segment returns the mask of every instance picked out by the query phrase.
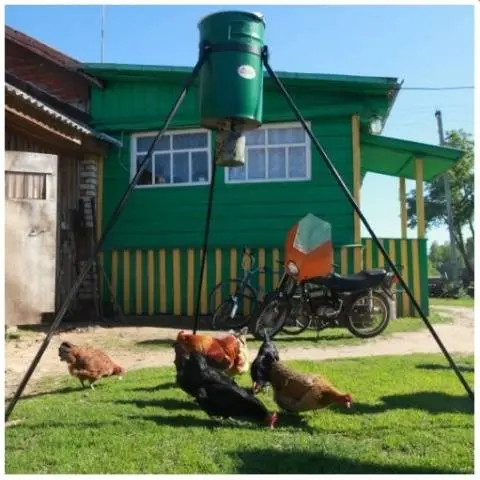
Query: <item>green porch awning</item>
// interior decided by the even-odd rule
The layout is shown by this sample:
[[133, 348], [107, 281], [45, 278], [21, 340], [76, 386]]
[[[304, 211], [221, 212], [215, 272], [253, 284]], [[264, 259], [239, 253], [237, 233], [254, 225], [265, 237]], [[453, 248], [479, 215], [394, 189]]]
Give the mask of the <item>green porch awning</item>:
[[362, 177], [369, 172], [415, 180], [415, 158], [423, 158], [423, 181], [429, 181], [450, 169], [457, 161], [461, 159], [465, 152], [461, 150], [387, 137], [361, 134], [361, 169]]

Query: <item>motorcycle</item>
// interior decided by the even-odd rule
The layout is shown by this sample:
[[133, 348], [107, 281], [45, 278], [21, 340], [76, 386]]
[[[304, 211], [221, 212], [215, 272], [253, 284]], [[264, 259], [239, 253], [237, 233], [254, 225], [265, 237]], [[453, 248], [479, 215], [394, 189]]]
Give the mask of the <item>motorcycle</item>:
[[256, 318], [253, 330], [255, 338], [263, 340], [266, 329], [271, 339], [282, 330], [290, 334], [300, 334], [314, 322], [318, 331], [328, 328], [346, 328], [354, 335], [360, 338], [372, 338], [382, 333], [387, 327], [391, 318], [390, 302], [394, 300], [391, 286], [399, 280], [394, 273], [383, 269], [364, 270], [355, 274], [346, 276], [335, 273], [324, 275], [299, 278], [300, 270], [295, 261], [289, 260], [286, 264], [284, 273], [276, 290], [268, 295]]

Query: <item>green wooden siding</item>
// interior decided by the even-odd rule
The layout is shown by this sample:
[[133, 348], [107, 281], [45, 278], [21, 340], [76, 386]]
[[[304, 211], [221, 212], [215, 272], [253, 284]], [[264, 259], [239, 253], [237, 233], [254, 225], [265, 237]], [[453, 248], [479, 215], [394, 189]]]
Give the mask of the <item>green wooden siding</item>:
[[[95, 89], [91, 90], [91, 106], [92, 124], [101, 130], [120, 131], [133, 131], [159, 129], [180, 91], [184, 79], [169, 82], [165, 76], [162, 80], [153, 81], [146, 79], [139, 74], [137, 77], [108, 79], [108, 87], [102, 90]], [[308, 87], [288, 87], [290, 94], [304, 115], [309, 118], [318, 118], [324, 116], [347, 116], [371, 108], [381, 108], [383, 99], [350, 92], [335, 92], [324, 85], [320, 85], [316, 88]], [[264, 112], [263, 119], [265, 123], [276, 121], [293, 121], [294, 117], [282, 95], [275, 89], [264, 88]], [[171, 127], [193, 127], [199, 125], [198, 88], [194, 86], [189, 92], [171, 123]]]
[[[311, 212], [331, 223], [334, 243], [347, 243], [353, 241], [353, 214], [350, 206], [344, 200], [344, 195], [315, 151], [312, 151], [312, 181], [233, 184], [226, 184], [224, 180], [225, 169], [220, 168], [217, 173], [211, 226], [210, 245], [217, 248], [230, 247], [234, 240], [237, 245], [247, 244], [258, 247], [272, 247], [282, 243], [286, 231], [307, 213]], [[208, 196], [208, 186], [189, 187], [181, 187], [137, 189], [133, 192], [121, 216], [106, 241], [105, 249], [201, 247]], [[349, 117], [329, 122], [312, 122], [312, 127], [335, 162], [347, 185], [352, 184], [351, 130]], [[104, 168], [103, 215], [103, 225], [108, 220], [130, 179], [130, 142], [124, 138], [125, 148], [120, 152], [112, 152], [106, 159]]]
[[[313, 148], [311, 154], [311, 181], [232, 184], [225, 184], [223, 168], [217, 172], [211, 230], [210, 247], [221, 248], [245, 244], [266, 248], [281, 244], [287, 230], [309, 211], [331, 223], [334, 243], [348, 243], [353, 241], [353, 214], [342, 193], [316, 152]], [[131, 133], [158, 129], [179, 92], [180, 84], [176, 81], [153, 81], [140, 74], [136, 78], [108, 79], [108, 88], [102, 90], [92, 89], [92, 112], [93, 124], [123, 141], [124, 147], [119, 151], [113, 149], [104, 161], [102, 225], [105, 225], [130, 180], [131, 158]], [[199, 248], [202, 243], [208, 193], [208, 186], [135, 189], [121, 216], [106, 241], [105, 250], [118, 249]], [[365, 99], [360, 93], [334, 92], [319, 88], [290, 88], [291, 94], [311, 125], [313, 130], [334, 162], [348, 187], [352, 187], [353, 177], [351, 127], [351, 115]], [[264, 123], [295, 120], [283, 97], [277, 91], [266, 88], [264, 96]], [[172, 128], [198, 127], [198, 89], [193, 87], [171, 123]]]

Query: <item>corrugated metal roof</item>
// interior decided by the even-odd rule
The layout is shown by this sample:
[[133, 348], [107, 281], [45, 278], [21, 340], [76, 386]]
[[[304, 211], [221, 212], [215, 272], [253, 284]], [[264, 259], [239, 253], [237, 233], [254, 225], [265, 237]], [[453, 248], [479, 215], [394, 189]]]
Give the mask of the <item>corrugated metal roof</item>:
[[5, 87], [6, 91], [20, 98], [31, 105], [63, 123], [86, 135], [94, 136], [96, 138], [107, 142], [120, 148], [123, 147], [123, 143], [112, 137], [104, 133], [95, 131], [90, 127], [72, 119], [54, 109], [32, 96], [26, 93], [20, 89], [8, 83], [5, 83]]

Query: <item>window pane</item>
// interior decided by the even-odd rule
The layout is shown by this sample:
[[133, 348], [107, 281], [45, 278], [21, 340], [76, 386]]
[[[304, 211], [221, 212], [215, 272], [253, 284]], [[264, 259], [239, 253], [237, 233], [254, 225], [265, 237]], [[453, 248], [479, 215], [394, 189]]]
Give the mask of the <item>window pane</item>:
[[208, 154], [205, 150], [205, 152], [192, 152], [191, 156], [192, 166], [192, 182], [208, 182]]
[[276, 178], [274, 179], [282, 178], [286, 178], [286, 149], [282, 147], [283, 148], [268, 148], [268, 166], [269, 178]]
[[248, 179], [264, 179], [266, 176], [265, 153], [265, 149], [247, 149], [246, 154], [247, 159], [248, 175]]
[[246, 145], [264, 145], [265, 143], [265, 130], [255, 129], [257, 130], [249, 131], [245, 134], [246, 141]]
[[[140, 185], [148, 185], [152, 184], [152, 163], [151, 159], [150, 159], [147, 164], [146, 168], [143, 171], [139, 179], [137, 184]], [[137, 155], [137, 163], [136, 172], [138, 171], [139, 167], [143, 161], [145, 157], [144, 155]]]
[[137, 145], [136, 148], [137, 152], [146, 152], [150, 146], [154, 139], [154, 136], [150, 136], [146, 137], [138, 137], [136, 140]]
[[[149, 149], [155, 137], [156, 136], [150, 136], [146, 137], [141, 137], [137, 138], [137, 152], [147, 152]], [[163, 135], [157, 142], [156, 146], [154, 151], [161, 151], [170, 150], [170, 143], [171, 137], [168, 135]]]
[[173, 135], [173, 150], [191, 149], [200, 148], [206, 148], [208, 145], [208, 133], [204, 132], [199, 133], [195, 133], [177, 134]]
[[307, 178], [307, 168], [306, 151], [306, 147], [289, 147], [288, 150], [288, 173], [290, 178]]
[[268, 142], [270, 145], [281, 144], [288, 144], [305, 143], [305, 133], [302, 127], [294, 127], [292, 128], [268, 128]]
[[190, 178], [189, 171], [189, 154], [185, 152], [186, 153], [173, 153], [173, 183], [188, 183]]
[[170, 176], [170, 154], [155, 154], [154, 159], [155, 157], [155, 184], [163, 184], [167, 183], [167, 184], [171, 183]]
[[245, 166], [240, 167], [228, 168], [228, 176], [229, 180], [245, 180], [246, 176], [246, 170]]

